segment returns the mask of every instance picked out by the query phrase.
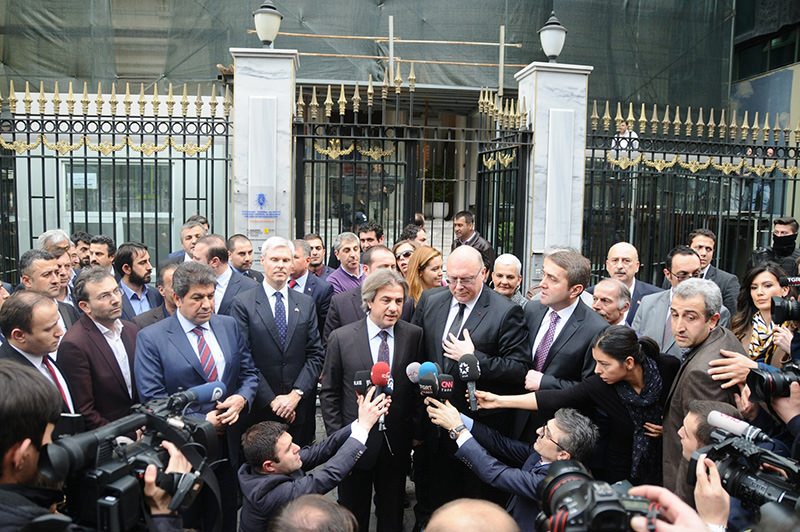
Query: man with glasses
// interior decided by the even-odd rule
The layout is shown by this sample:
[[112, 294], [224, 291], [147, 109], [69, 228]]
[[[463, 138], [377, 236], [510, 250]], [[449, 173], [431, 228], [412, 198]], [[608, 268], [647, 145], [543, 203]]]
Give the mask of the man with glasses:
[[447, 431], [456, 441], [458, 448], [454, 455], [484, 481], [510, 495], [506, 509], [523, 531], [534, 531], [537, 516], [540, 509], [537, 489], [549, 472], [550, 464], [557, 460], [585, 460], [592, 451], [598, 438], [598, 430], [589, 419], [574, 409], [562, 408], [538, 430], [533, 444], [510, 439], [461, 413], [448, 402], [444, 404], [432, 398], [427, 398], [428, 414], [432, 422]]
[[[522, 308], [484, 285], [486, 270], [481, 253], [471, 246], [458, 246], [449, 256], [447, 262], [447, 276], [448, 290], [435, 291], [418, 303], [411, 322], [424, 328], [425, 359], [439, 364], [443, 373], [456, 376], [451, 401], [462, 413], [469, 410], [466, 398], [466, 383], [458, 378], [458, 362], [464, 354], [471, 353], [478, 359], [481, 371], [479, 382], [480, 388], [500, 394], [515, 394], [523, 391], [522, 384], [531, 363], [528, 353], [528, 335], [524, 324]], [[464, 496], [504, 501], [504, 495], [479, 481], [466, 467], [453, 457], [456, 445], [443, 430], [427, 434], [424, 446], [415, 451], [415, 463], [430, 475], [430, 493], [424, 493], [422, 503], [429, 503], [431, 508], [418, 508], [417, 525], [421, 526], [431, 515], [427, 512], [449, 501]], [[511, 412], [493, 410], [476, 412], [476, 416], [486, 425], [508, 435], [511, 431], [513, 420]]]
[[[691, 278], [702, 278], [701, 260], [694, 250], [686, 246], [677, 246], [670, 251], [665, 260], [664, 274], [672, 287], [668, 290], [646, 296], [641, 300], [640, 309], [630, 326], [642, 336], [648, 336], [657, 342], [662, 352], [670, 354], [680, 359], [683, 359], [683, 348], [676, 343], [671, 326], [669, 310], [675, 288], [682, 282]], [[727, 326], [730, 320], [730, 311], [723, 305], [720, 311], [719, 325], [723, 327]]]

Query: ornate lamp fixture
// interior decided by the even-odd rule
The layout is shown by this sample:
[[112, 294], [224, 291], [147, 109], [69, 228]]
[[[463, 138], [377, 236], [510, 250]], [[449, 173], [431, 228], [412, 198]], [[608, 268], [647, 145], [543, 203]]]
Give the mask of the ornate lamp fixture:
[[543, 27], [538, 30], [539, 35], [542, 48], [550, 62], [555, 63], [563, 48], [565, 41], [567, 30], [556, 17], [553, 10], [550, 17]]
[[274, 41], [277, 35], [283, 16], [277, 9], [271, 0], [265, 0], [253, 14], [257, 36], [266, 47], [272, 47]]

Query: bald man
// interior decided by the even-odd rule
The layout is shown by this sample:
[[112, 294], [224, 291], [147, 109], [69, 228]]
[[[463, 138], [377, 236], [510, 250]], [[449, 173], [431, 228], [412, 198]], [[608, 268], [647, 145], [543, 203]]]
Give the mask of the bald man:
[[[625, 242], [618, 242], [609, 249], [606, 261], [606, 268], [610, 277], [618, 279], [627, 286], [631, 295], [630, 306], [625, 315], [624, 321], [630, 326], [632, 323], [642, 298], [647, 295], [663, 291], [658, 287], [635, 278], [640, 266], [638, 252], [632, 244]], [[585, 290], [590, 294], [594, 294], [594, 285]]]
[[519, 532], [520, 529], [517, 524], [505, 510], [497, 504], [484, 500], [463, 498], [455, 500], [440, 507], [432, 516], [426, 528], [426, 532], [482, 532], [488, 530], [495, 532]]

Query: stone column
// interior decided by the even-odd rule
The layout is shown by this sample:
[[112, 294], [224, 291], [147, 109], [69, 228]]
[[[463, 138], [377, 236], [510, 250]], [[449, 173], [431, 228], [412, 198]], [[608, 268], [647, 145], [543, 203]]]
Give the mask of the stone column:
[[253, 242], [254, 250], [258, 256], [261, 244], [267, 237], [275, 235], [293, 239], [294, 208], [294, 180], [292, 151], [292, 122], [295, 88], [295, 73], [299, 63], [297, 50], [230, 48], [234, 61], [233, 144], [233, 176], [234, 232], [247, 235]]
[[586, 131], [588, 96], [588, 76], [594, 70], [591, 66], [538, 62], [534, 62], [514, 75], [519, 85], [519, 99], [525, 101], [528, 112], [528, 127], [534, 131], [534, 145], [529, 158], [527, 179], [525, 252], [523, 258], [525, 283], [529, 286], [540, 281], [544, 249], [553, 246], [569, 246], [581, 251], [582, 241]]

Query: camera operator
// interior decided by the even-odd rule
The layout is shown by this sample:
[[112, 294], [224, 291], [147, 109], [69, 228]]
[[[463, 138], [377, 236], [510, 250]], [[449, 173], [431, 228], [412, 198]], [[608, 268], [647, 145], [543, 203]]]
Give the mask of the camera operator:
[[[50, 443], [55, 424], [59, 419], [62, 408], [62, 400], [57, 389], [35, 370], [7, 360], [0, 360], [0, 451], [2, 458], [0, 473], [0, 515], [4, 516], [0, 524], [0, 532], [16, 532], [24, 527], [28, 530], [86, 530], [80, 526], [72, 524], [71, 520], [54, 512], [55, 505], [63, 499], [62, 491], [42, 485], [38, 462], [43, 445]], [[171, 497], [164, 491], [156, 486], [156, 467], [151, 465], [147, 469], [144, 476], [144, 495], [152, 517], [150, 530], [163, 532], [181, 529], [181, 521], [179, 517], [172, 515], [168, 508]], [[170, 454], [169, 466], [166, 471], [189, 472], [192, 466], [172, 443], [164, 442], [164, 447]]]
[[791, 456], [795, 459], [800, 459], [800, 383], [796, 382], [792, 382], [789, 389], [790, 393], [788, 397], [774, 397], [771, 404], [774, 410], [786, 425], [789, 431], [794, 438], [791, 448]]

